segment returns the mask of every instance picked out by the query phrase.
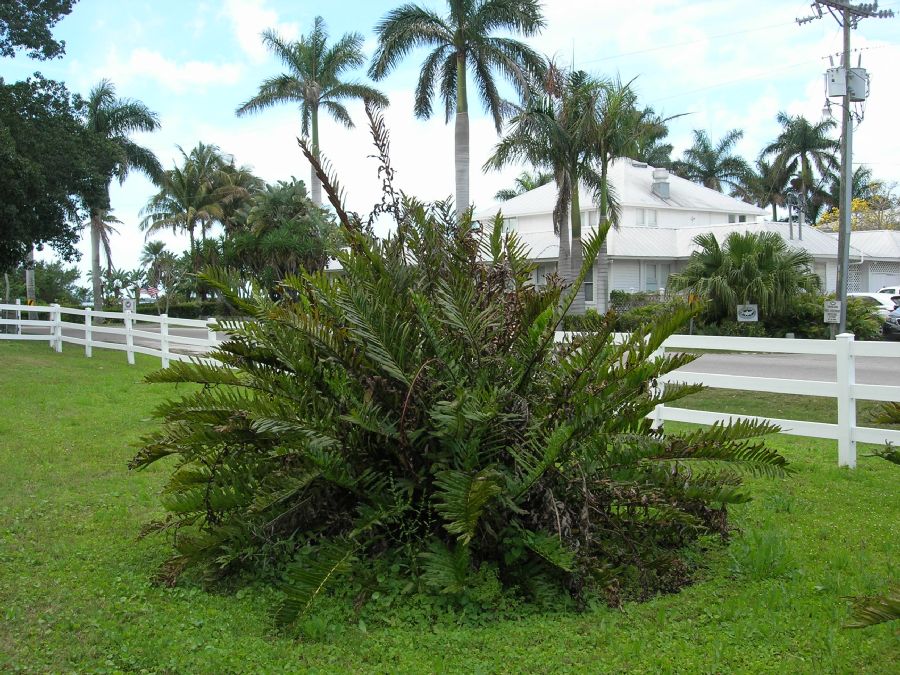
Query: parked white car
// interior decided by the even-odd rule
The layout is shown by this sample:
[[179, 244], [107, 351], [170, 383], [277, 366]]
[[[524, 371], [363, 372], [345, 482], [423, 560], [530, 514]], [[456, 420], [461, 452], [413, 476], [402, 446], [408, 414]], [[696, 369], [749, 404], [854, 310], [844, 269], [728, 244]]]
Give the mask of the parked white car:
[[872, 311], [877, 313], [882, 319], [886, 319], [889, 313], [897, 307], [897, 303], [893, 300], [891, 295], [886, 293], [847, 293], [848, 297], [860, 298], [866, 305], [871, 307]]
[[900, 286], [889, 286], [887, 287], [883, 287], [876, 292], [880, 294], [885, 294], [889, 295], [893, 297], [900, 296]]

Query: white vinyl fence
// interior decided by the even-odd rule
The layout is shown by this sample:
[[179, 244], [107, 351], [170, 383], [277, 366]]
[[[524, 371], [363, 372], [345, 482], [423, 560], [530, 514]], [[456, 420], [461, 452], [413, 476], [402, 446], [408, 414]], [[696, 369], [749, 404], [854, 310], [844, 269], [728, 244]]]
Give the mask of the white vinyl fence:
[[[884, 358], [886, 371], [900, 374], [900, 343], [856, 342], [852, 334], [842, 334], [835, 341], [676, 335], [667, 339], [660, 351], [701, 350], [771, 354], [826, 355], [835, 359], [837, 381], [759, 377], [679, 371], [667, 375], [662, 382], [680, 382], [724, 389], [837, 398], [838, 420], [836, 424], [757, 417], [728, 413], [702, 411], [659, 405], [652, 415], [656, 423], [667, 421], [710, 424], [732, 420], [762, 420], [778, 425], [783, 433], [814, 438], [832, 439], [838, 441], [838, 462], [840, 466], [856, 467], [856, 442], [900, 444], [900, 431], [859, 426], [856, 413], [856, 400], [900, 402], [900, 386], [856, 384], [856, 356]], [[106, 312], [50, 306], [0, 305], [0, 339], [47, 341], [59, 353], [65, 343], [81, 345], [89, 358], [93, 347], [124, 351], [130, 364], [134, 364], [134, 353], [160, 357], [164, 368], [173, 360], [186, 361], [202, 357], [220, 342], [213, 328], [215, 320], [184, 319], [133, 313]], [[83, 323], [65, 320], [67, 316], [83, 317]], [[557, 332], [557, 340], [566, 340], [569, 334]], [[194, 335], [178, 335], [173, 329]], [[28, 318], [32, 312], [37, 318]]]
[[[733, 420], [753, 420], [770, 422], [781, 427], [782, 433], [806, 437], [836, 440], [838, 444], [838, 465], [852, 468], [856, 466], [856, 443], [861, 442], [877, 444], [891, 443], [900, 445], [900, 431], [859, 426], [856, 411], [857, 399], [887, 402], [900, 402], [900, 386], [856, 384], [855, 357], [873, 357], [885, 359], [885, 372], [897, 373], [900, 385], [900, 343], [856, 341], [850, 333], [839, 335], [836, 340], [815, 340], [673, 335], [664, 342], [661, 351], [704, 350], [769, 354], [824, 355], [835, 358], [836, 381], [741, 376], [726, 374], [676, 371], [662, 378], [662, 383], [700, 384], [711, 388], [837, 398], [838, 418], [837, 424], [760, 417], [727, 413], [702, 411], [659, 405], [652, 415], [655, 422], [674, 421], [708, 425]], [[567, 340], [567, 333], [557, 333], [557, 340]]]
[[[163, 367], [167, 367], [170, 361], [187, 361], [205, 354], [219, 343], [213, 327], [215, 320], [187, 319], [127, 312], [110, 312], [62, 307], [56, 304], [48, 306], [35, 306], [0, 304], [0, 339], [47, 341], [56, 352], [61, 352], [65, 343], [83, 346], [86, 357], [91, 357], [93, 347], [125, 351], [128, 364], [134, 364], [134, 355], [138, 353], [160, 358]], [[172, 329], [189, 329], [180, 331], [194, 335], [175, 334]], [[81, 321], [69, 321], [66, 317], [82, 317]], [[13, 332], [4, 332], [10, 326]]]

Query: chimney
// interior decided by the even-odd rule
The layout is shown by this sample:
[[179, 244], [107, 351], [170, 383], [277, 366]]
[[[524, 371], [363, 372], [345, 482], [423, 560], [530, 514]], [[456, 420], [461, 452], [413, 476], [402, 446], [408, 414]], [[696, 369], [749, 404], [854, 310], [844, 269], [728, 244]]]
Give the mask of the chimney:
[[651, 189], [652, 193], [664, 200], [668, 200], [670, 197], [669, 172], [664, 168], [655, 168], [653, 171], [653, 181]]

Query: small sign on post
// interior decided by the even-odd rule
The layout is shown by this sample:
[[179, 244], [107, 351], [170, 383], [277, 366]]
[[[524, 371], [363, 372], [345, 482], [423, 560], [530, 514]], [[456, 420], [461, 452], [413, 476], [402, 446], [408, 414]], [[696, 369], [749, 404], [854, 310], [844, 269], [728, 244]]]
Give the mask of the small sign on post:
[[758, 306], [754, 304], [749, 304], [745, 305], [737, 305], [737, 322], [758, 322]]
[[122, 300], [123, 312], [136, 312], [136, 304], [134, 298], [128, 296], [124, 296]]
[[841, 302], [838, 300], [826, 300], [824, 303], [824, 323], [829, 324], [840, 324]]

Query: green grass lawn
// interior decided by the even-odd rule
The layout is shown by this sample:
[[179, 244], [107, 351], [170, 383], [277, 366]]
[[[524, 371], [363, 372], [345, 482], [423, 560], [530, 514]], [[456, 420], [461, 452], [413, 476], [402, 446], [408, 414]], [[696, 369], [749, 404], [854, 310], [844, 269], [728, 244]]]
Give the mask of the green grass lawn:
[[[318, 622], [318, 630], [276, 631], [269, 618], [276, 594], [261, 585], [229, 590], [185, 582], [172, 589], [151, 584], [150, 576], [171, 550], [163, 537], [135, 538], [143, 522], [163, 514], [156, 497], [164, 478], [164, 465], [135, 475], [125, 468], [140, 435], [153, 426], [149, 411], [174, 392], [172, 386], [144, 385], [139, 380], [159, 362], [138, 355], [138, 366], [126, 367], [124, 354], [97, 350], [91, 360], [72, 347], [57, 355], [43, 345], [3, 342], [0, 351], [0, 670], [44, 672], [524, 672], [793, 672], [896, 673], [900, 628], [888, 624], [861, 631], [844, 629], [848, 595], [882, 592], [900, 576], [900, 467], [861, 455], [857, 471], [838, 470], [834, 443], [777, 436], [770, 442], [789, 458], [797, 472], [787, 479], [752, 481], [757, 499], [731, 512], [739, 531], [727, 548], [714, 550], [698, 582], [679, 593], [616, 610], [604, 608], [581, 614], [542, 614], [475, 627], [390, 622]], [[777, 411], [780, 416], [803, 417], [800, 409]]]

